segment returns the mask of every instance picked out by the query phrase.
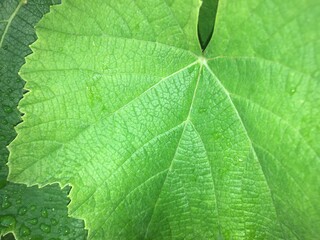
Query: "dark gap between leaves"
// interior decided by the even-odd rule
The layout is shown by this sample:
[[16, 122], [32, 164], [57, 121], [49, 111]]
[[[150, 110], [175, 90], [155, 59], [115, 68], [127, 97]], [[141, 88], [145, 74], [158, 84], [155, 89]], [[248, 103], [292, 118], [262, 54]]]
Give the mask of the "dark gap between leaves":
[[198, 24], [198, 38], [203, 52], [205, 50], [212, 37], [214, 30], [219, 0], [202, 0], [202, 4], [199, 11]]
[[16, 240], [13, 234], [11, 233], [9, 233], [1, 237], [1, 240]]

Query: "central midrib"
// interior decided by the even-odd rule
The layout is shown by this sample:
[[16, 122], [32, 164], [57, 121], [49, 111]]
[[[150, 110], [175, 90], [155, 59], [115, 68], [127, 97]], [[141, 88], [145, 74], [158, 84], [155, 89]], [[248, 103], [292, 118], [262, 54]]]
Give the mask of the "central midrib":
[[172, 169], [175, 157], [176, 158], [177, 153], [182, 139], [185, 131], [186, 127], [190, 120], [191, 114], [193, 107], [194, 102], [196, 97], [199, 84], [201, 76], [201, 73], [203, 69], [203, 64], [199, 61], [200, 66], [196, 84], [191, 101], [191, 102], [187, 116], [185, 121], [184, 122], [184, 126], [177, 145], [176, 150], [172, 159], [168, 170], [162, 184], [159, 194], [154, 207], [148, 224], [146, 230], [144, 238], [145, 239], [147, 238], [149, 227], [151, 222], [154, 215], [155, 210], [158, 204], [161, 194], [162, 191], [168, 177], [169, 173]]

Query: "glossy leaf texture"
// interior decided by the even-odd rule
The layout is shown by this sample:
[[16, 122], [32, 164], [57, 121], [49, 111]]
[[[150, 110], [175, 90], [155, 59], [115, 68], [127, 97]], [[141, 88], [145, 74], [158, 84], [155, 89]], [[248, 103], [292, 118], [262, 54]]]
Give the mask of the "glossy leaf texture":
[[6, 180], [8, 172], [6, 164], [8, 156], [8, 151], [6, 147], [12, 140], [15, 136], [14, 126], [20, 121], [20, 114], [16, 109], [18, 102], [22, 96], [24, 81], [18, 76], [18, 72], [24, 61], [24, 57], [31, 52], [28, 45], [36, 40], [33, 26], [45, 13], [49, 11], [49, 6], [58, 2], [29, 0], [26, 5], [24, 1], [2, 0], [0, 4], [0, 100], [0, 214], [0, 237], [10, 232], [13, 233], [16, 239], [50, 239], [58, 236], [62, 239], [84, 239], [86, 235], [83, 221], [68, 217], [67, 206], [69, 199], [66, 197], [70, 189], [67, 187], [61, 190], [58, 184], [47, 186], [41, 189], [35, 187], [28, 187], [23, 184], [10, 183]]
[[41, 186], [56, 182], [62, 185], [71, 184], [69, 212], [73, 216], [85, 219], [90, 239], [316, 239], [320, 230], [319, 131], [320, 108], [319, 89], [319, 25], [320, 5], [317, 0], [276, 0], [268, 1], [256, 0], [220, 1], [212, 39], [203, 54], [197, 36], [198, 16], [201, 2], [197, 0], [77, 1], [66, 0], [60, 5], [54, 7], [37, 26], [38, 40], [32, 46], [33, 54], [27, 57], [20, 74], [27, 82], [26, 87], [29, 91], [18, 106], [24, 114], [23, 121], [16, 129], [19, 135], [10, 146], [9, 180]]

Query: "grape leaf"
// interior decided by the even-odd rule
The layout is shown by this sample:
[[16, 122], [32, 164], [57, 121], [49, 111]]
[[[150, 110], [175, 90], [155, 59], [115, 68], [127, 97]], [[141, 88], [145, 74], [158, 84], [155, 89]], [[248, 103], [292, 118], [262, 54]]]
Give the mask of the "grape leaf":
[[30, 53], [29, 44], [35, 40], [35, 34], [32, 26], [49, 10], [49, 6], [57, 2], [45, 1], [29, 1], [26, 5], [24, 1], [5, 0], [0, 2], [0, 40], [0, 117], [1, 121], [0, 130], [0, 237], [9, 232], [13, 232], [17, 239], [48, 239], [52, 237], [60, 237], [64, 239], [84, 239], [86, 235], [83, 221], [73, 219], [68, 217], [67, 208], [68, 200], [67, 195], [69, 191], [68, 186], [61, 191], [58, 184], [48, 186], [40, 189], [34, 186], [29, 188], [24, 185], [12, 183], [6, 181], [8, 170], [5, 164], [8, 156], [8, 151], [6, 147], [12, 140], [15, 136], [14, 126], [20, 121], [20, 115], [16, 109], [19, 100], [22, 96], [23, 80], [18, 76], [18, 72], [24, 61], [24, 56]]
[[20, 184], [7, 183], [7, 184], [4, 188], [0, 189], [1, 201], [0, 228], [0, 235], [3, 235], [9, 232], [13, 232], [17, 239], [47, 239], [57, 237], [61, 239], [86, 239], [86, 232], [84, 229], [84, 223], [82, 221], [68, 217], [67, 206], [69, 199], [66, 197], [69, 190], [67, 187], [61, 190], [57, 184], [48, 186], [42, 189], [38, 189], [36, 186], [32, 187], [27, 187]]
[[91, 239], [316, 239], [320, 232], [319, 138], [320, 100], [317, 91], [319, 87], [319, 24], [320, 6], [317, 1], [281, 0], [266, 1], [256, 0], [220, 1], [212, 39], [203, 54], [197, 38], [197, 23], [201, 2], [197, 0], [77, 1], [64, 0], [62, 4], [54, 7], [37, 26], [38, 40], [32, 46], [33, 54], [28, 56], [21, 72], [29, 91], [18, 106], [25, 115], [22, 123], [17, 128], [18, 136], [10, 146], [9, 180], [42, 186], [55, 182], [72, 185], [69, 209], [71, 216], [85, 218]]

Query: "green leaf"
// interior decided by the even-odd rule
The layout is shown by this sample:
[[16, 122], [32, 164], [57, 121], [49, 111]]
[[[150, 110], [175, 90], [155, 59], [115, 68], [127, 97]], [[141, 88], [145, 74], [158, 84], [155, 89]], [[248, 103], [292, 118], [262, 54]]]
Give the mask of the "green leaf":
[[206, 48], [212, 36], [212, 34], [214, 30], [215, 21], [217, 10], [219, 0], [202, 0], [202, 4], [200, 9], [199, 16], [198, 29], [199, 39], [202, 49]]
[[5, 0], [0, 2], [0, 40], [0, 117], [1, 121], [0, 130], [0, 237], [9, 232], [13, 232], [17, 239], [46, 239], [63, 236], [69, 239], [81, 239], [85, 238], [86, 234], [83, 221], [69, 218], [66, 207], [69, 201], [67, 195], [70, 189], [66, 187], [62, 191], [57, 184], [45, 187], [41, 189], [34, 187], [29, 188], [24, 185], [11, 183], [6, 181], [8, 171], [5, 165], [8, 155], [8, 151], [6, 147], [12, 140], [15, 136], [14, 126], [20, 121], [20, 115], [16, 108], [19, 100], [22, 96], [23, 81], [18, 75], [18, 71], [24, 62], [24, 57], [30, 53], [29, 44], [35, 40], [35, 34], [33, 30], [33, 26], [45, 13], [49, 11], [49, 6], [55, 2], [48, 1], [30, 1], [26, 4], [22, 1]]
[[65, 187], [62, 192], [57, 184], [48, 186], [42, 189], [38, 189], [37, 187], [29, 187], [19, 184], [8, 183], [4, 188], [0, 189], [1, 201], [0, 228], [0, 234], [3, 235], [9, 232], [13, 232], [17, 239], [48, 239], [51, 237], [59, 237], [64, 236], [65, 239], [85, 239], [86, 233], [83, 222], [72, 218], [68, 218], [67, 207], [66, 207], [69, 201], [66, 197], [70, 189]]
[[32, 45], [33, 54], [28, 57], [21, 71], [29, 91], [19, 105], [24, 122], [17, 127], [18, 136], [10, 146], [9, 180], [40, 186], [55, 182], [72, 185], [69, 209], [71, 216], [85, 218], [90, 239], [314, 239], [320, 235], [319, 172], [320, 101], [319, 94], [319, 21], [320, 7], [317, 0], [282, 0], [268, 1], [256, 0], [220, 1], [212, 39], [203, 56], [197, 38], [197, 23], [200, 0], [79, 1], [66, 0], [54, 8], [37, 26], [38, 41]]

